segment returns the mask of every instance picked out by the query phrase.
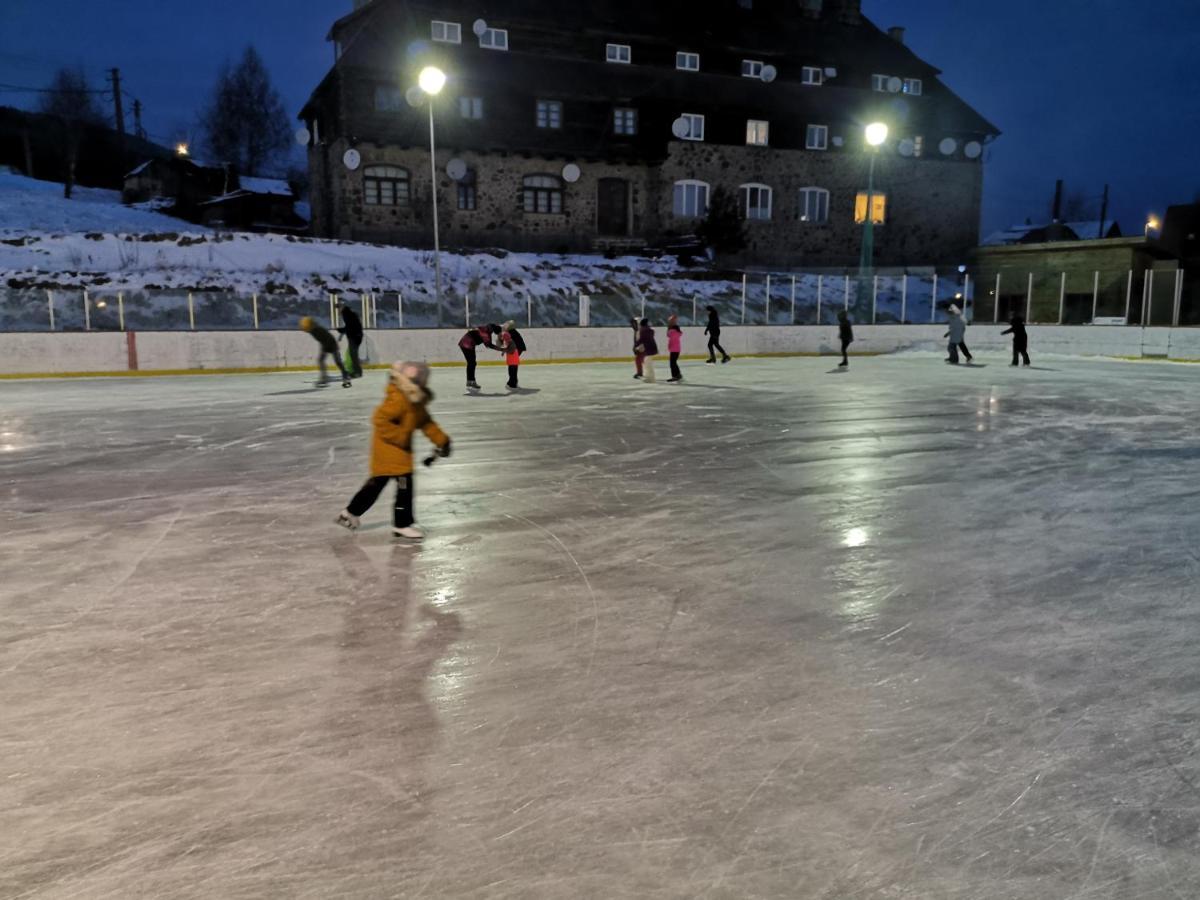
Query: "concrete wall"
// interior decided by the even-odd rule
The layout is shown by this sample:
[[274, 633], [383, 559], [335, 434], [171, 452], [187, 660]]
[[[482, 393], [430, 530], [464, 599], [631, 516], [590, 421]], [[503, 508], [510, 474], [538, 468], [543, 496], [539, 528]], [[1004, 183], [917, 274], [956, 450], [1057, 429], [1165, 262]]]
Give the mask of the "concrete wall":
[[[133, 336], [134, 354], [130, 353], [130, 335], [114, 332], [74, 333], [0, 333], [0, 375], [129, 372], [134, 357], [140, 371], [198, 371], [314, 367], [318, 346], [301, 332], [238, 332], [140, 332]], [[1030, 326], [1031, 351], [1036, 354], [1200, 360], [1200, 329], [1067, 326]], [[554, 329], [523, 329], [529, 347], [528, 362], [588, 359], [626, 360], [631, 354], [632, 334], [627, 328]], [[836, 327], [797, 326], [747, 327], [729, 326], [722, 331], [722, 344], [733, 355], [772, 354], [831, 354], [837, 352]], [[431, 362], [456, 363], [463, 359], [457, 345], [462, 329], [369, 332], [366, 347], [371, 363], [402, 359], [424, 359]], [[857, 325], [855, 353], [942, 352], [944, 326]], [[968, 342], [974, 352], [1008, 355], [1011, 340], [999, 334], [1005, 326], [975, 325], [968, 330]], [[706, 342], [700, 327], [684, 328], [684, 355], [704, 354]], [[479, 355], [482, 361], [499, 360], [499, 355], [485, 350]], [[665, 346], [665, 335], [659, 329], [660, 343]]]

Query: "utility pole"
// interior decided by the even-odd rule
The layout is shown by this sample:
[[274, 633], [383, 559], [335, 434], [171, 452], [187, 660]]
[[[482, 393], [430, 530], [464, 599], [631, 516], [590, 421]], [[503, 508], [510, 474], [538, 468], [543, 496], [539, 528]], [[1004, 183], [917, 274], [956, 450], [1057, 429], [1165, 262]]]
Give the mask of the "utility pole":
[[120, 80], [120, 69], [115, 67], [110, 70], [110, 77], [112, 85], [112, 90], [115, 109], [115, 120], [117, 132], [120, 136], [124, 137], [125, 133], [124, 110], [123, 110]]
[[132, 106], [135, 128], [135, 136], [140, 139], [144, 140], [146, 136], [141, 121], [142, 105], [140, 100], [135, 99]]
[[1100, 217], [1099, 233], [1097, 236], [1098, 239], [1105, 239], [1105, 228], [1109, 204], [1110, 194], [1110, 186], [1106, 184], [1104, 187]]

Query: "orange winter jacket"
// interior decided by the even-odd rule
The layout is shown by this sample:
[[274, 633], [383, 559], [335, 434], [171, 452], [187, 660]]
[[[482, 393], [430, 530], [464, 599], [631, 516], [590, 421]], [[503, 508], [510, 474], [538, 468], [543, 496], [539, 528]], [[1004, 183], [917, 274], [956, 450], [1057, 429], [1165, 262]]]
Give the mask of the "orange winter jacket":
[[432, 393], [408, 379], [394, 376], [389, 381], [384, 401], [374, 412], [370, 470], [372, 477], [408, 475], [413, 472], [412, 435], [418, 428], [439, 448], [445, 447], [450, 440], [428, 413], [426, 406], [432, 399]]

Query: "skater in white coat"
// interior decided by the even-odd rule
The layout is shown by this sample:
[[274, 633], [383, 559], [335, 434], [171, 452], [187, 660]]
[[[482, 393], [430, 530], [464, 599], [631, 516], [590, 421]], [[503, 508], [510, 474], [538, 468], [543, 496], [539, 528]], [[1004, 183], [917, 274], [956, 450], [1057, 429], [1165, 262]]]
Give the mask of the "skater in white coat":
[[965, 332], [968, 324], [957, 306], [951, 305], [948, 311], [950, 317], [948, 325], [948, 330], [944, 336], [949, 339], [948, 344], [948, 353], [947, 364], [959, 365], [959, 350], [961, 350], [968, 364], [974, 360], [965, 342]]

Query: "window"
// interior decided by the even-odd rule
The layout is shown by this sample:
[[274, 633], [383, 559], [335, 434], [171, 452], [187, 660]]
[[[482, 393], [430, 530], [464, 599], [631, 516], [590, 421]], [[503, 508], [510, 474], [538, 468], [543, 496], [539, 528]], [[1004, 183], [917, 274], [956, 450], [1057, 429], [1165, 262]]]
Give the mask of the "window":
[[457, 44], [461, 44], [461, 26], [459, 23], [434, 20], [431, 24], [431, 35], [433, 41], [438, 42]]
[[460, 114], [463, 119], [479, 120], [483, 118], [483, 99], [479, 97], [463, 96], [459, 98], [459, 104]]
[[631, 136], [637, 134], [637, 113], [636, 109], [628, 108], [614, 108], [614, 133], [618, 135], [627, 135]]
[[[871, 195], [872, 217], [873, 224], [880, 225], [885, 225], [887, 200], [886, 194], [875, 192]], [[855, 224], [864, 224], [866, 220], [867, 200], [867, 191], [857, 193], [855, 208]]]
[[762, 75], [764, 65], [763, 61], [744, 59], [742, 63], [741, 75], [745, 77], [760, 79]]
[[872, 90], [879, 92], [888, 92], [888, 83], [890, 79], [890, 76], [882, 74], [872, 74]]
[[404, 102], [404, 94], [398, 87], [390, 85], [378, 85], [375, 90], [374, 101], [375, 112], [393, 112], [400, 111]]
[[558, 101], [538, 100], [537, 104], [536, 121], [537, 127], [543, 129], [560, 129], [562, 124], [562, 103]]
[[811, 124], [807, 126], [806, 134], [805, 149], [810, 150], [818, 150], [822, 151], [828, 149], [828, 126], [824, 125], [815, 125]]
[[680, 118], [686, 125], [686, 130], [681, 139], [695, 141], [703, 141], [705, 132], [705, 119], [704, 115], [683, 113]]
[[815, 187], [802, 188], [799, 193], [798, 218], [801, 222], [809, 224], [826, 224], [829, 219], [829, 205], [830, 195], [828, 190]]
[[364, 185], [364, 201], [367, 206], [408, 206], [410, 197], [409, 171], [399, 167], [382, 165], [365, 167], [363, 171]]
[[610, 63], [631, 64], [631, 47], [628, 45], [614, 44], [610, 43], [606, 45], [606, 61]]
[[676, 65], [677, 69], [687, 71], [700, 71], [700, 57], [698, 53], [684, 52], [677, 52], [676, 59]]
[[509, 47], [508, 38], [508, 31], [504, 29], [487, 28], [483, 33], [479, 35], [479, 44], [481, 48], [500, 50], [507, 51]]
[[802, 83], [806, 85], [819, 86], [824, 83], [824, 74], [823, 69], [817, 67], [805, 66], [802, 70]]
[[745, 218], [749, 220], [767, 220], [771, 219], [772, 201], [772, 188], [759, 184], [747, 184], [740, 187], [742, 203], [742, 210]]
[[685, 218], [703, 218], [708, 212], [709, 185], [704, 182], [692, 180], [684, 180], [674, 183], [673, 212], [676, 217]]
[[752, 146], [767, 146], [769, 137], [769, 122], [761, 120], [747, 120], [746, 144]]
[[909, 78], [903, 79], [903, 92], [915, 96], [920, 96], [923, 92], [923, 83], [921, 79]]
[[914, 149], [913, 156], [916, 158], [920, 158], [923, 154], [923, 136], [918, 135], [913, 138], [913, 143]]
[[476, 188], [474, 184], [460, 182], [457, 185], [457, 209], [464, 211], [472, 211], [476, 209]]
[[543, 175], [530, 175], [523, 178], [523, 208], [526, 213], [561, 214], [563, 210], [563, 199], [564, 193], [561, 179], [555, 176]]

